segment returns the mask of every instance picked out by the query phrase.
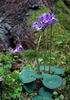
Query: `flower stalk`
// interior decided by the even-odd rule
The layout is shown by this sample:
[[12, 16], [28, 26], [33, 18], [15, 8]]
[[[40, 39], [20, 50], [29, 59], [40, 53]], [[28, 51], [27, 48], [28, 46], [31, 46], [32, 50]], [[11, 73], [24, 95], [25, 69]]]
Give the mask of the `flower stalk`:
[[[40, 22], [35, 22], [33, 23], [33, 26], [32, 26], [34, 30], [39, 31], [39, 30], [42, 30], [42, 34], [41, 34], [38, 42], [38, 47], [37, 47], [37, 63], [38, 63], [38, 70], [39, 70], [39, 63], [38, 63], [38, 51], [39, 51], [40, 42], [43, 34], [44, 39], [45, 37], [44, 37], [44, 34], [45, 34], [44, 31], [47, 28], [47, 34], [46, 34], [46, 39], [47, 41], [46, 41], [46, 44], [44, 44], [44, 72], [45, 72], [45, 65], [46, 65], [46, 52], [47, 52], [47, 47], [48, 47], [48, 27], [50, 25], [50, 28], [51, 28], [51, 33], [50, 33], [50, 61], [49, 61], [50, 63], [49, 63], [49, 74], [51, 72], [50, 67], [51, 67], [51, 63], [53, 63], [51, 62], [51, 55], [52, 55], [52, 24], [56, 23], [58, 21], [53, 13], [52, 14], [49, 14], [49, 13], [44, 13], [44, 14], [42, 14], [41, 16], [38, 16], [39, 19], [40, 20]], [[45, 46], [46, 45], [46, 46]], [[40, 72], [40, 71], [39, 72]]]
[[43, 35], [43, 33], [42, 33], [39, 38], [38, 43], [36, 50], [36, 57], [38, 70], [38, 71], [40, 75], [40, 67], [38, 59], [39, 50], [40, 44], [41, 39]]
[[50, 26], [51, 30], [50, 37], [50, 58], [49, 69], [49, 75], [51, 71], [51, 66], [52, 62], [51, 58], [52, 52], [52, 23]]

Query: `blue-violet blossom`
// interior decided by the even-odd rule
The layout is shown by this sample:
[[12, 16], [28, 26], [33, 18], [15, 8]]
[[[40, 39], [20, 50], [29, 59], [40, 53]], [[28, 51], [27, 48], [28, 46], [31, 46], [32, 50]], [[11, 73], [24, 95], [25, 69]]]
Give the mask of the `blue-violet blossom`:
[[46, 26], [49, 24], [52, 24], [57, 22], [57, 20], [54, 14], [45, 13], [40, 16], [38, 16], [38, 17], [45, 27]]
[[34, 22], [32, 27], [34, 27], [32, 28], [38, 31], [40, 30], [44, 31], [48, 24], [53, 24], [57, 22], [58, 21], [55, 16], [54, 14], [45, 13], [39, 16], [38, 17], [40, 21], [41, 22]]
[[42, 29], [42, 23], [40, 22], [34, 22], [32, 27], [36, 30], [38, 31]]
[[11, 50], [11, 53], [16, 54], [20, 54], [23, 50], [24, 52], [24, 49], [20, 43], [17, 48], [15, 50]]

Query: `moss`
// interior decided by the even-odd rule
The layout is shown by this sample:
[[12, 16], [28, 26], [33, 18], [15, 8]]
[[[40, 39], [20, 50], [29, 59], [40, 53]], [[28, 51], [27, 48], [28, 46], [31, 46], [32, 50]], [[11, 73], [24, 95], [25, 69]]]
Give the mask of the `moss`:
[[67, 8], [67, 7], [62, 0], [58, 0], [56, 3], [56, 15], [58, 19], [60, 24], [64, 26], [65, 29], [70, 30], [70, 9]]
[[[70, 0], [63, 0], [67, 6], [70, 6]], [[70, 8], [70, 7], [69, 7]]]
[[37, 11], [36, 12], [31, 14], [29, 19], [28, 22], [30, 25], [35, 21], [38, 21], [38, 16], [44, 13], [49, 13], [51, 11], [49, 9], [44, 6], [42, 7]]
[[[70, 9], [68, 9], [68, 8], [65, 4], [63, 0], [57, 0], [56, 3], [56, 9], [55, 14], [56, 12], [56, 17], [58, 18], [59, 22], [63, 27], [69, 31], [70, 29]], [[38, 21], [38, 16], [46, 12], [48, 12], [46, 13], [50, 12], [50, 10], [44, 6], [42, 7], [37, 11], [34, 13], [32, 13], [28, 22], [30, 24], [31, 24], [35, 21]]]
[[34, 50], [32, 50], [28, 49], [30, 50], [25, 50], [23, 53], [23, 55], [29, 59], [32, 59], [36, 57], [36, 51]]

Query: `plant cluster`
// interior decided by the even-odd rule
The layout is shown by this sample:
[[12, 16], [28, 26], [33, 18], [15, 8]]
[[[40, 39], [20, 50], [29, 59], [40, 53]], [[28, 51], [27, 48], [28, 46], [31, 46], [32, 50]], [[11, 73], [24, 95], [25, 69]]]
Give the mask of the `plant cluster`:
[[[31, 99], [34, 100], [53, 100], [53, 93], [50, 91], [58, 88], [62, 85], [63, 80], [61, 79], [63, 78], [57, 75], [64, 74], [65, 70], [66, 69], [62, 69], [52, 66], [51, 65], [51, 48], [50, 51], [50, 65], [48, 66], [46, 66], [46, 58], [45, 56], [46, 54], [44, 50], [44, 64], [43, 66], [39, 66], [38, 57], [39, 44], [41, 39], [44, 34], [44, 30], [49, 26], [47, 25], [50, 25], [51, 31], [50, 35], [51, 34], [50, 38], [51, 36], [51, 40], [49, 41], [52, 41], [52, 24], [57, 22], [57, 19], [56, 19], [54, 14], [45, 13], [37, 18], [41, 19], [40, 20], [40, 22], [34, 22], [32, 27], [37, 31], [42, 30], [42, 35], [40, 35], [40, 36], [37, 49], [36, 48], [37, 52], [37, 58], [38, 70], [36, 70], [40, 73], [38, 73], [35, 71], [31, 69], [29, 69], [29, 68], [21, 72], [20, 76], [20, 80], [24, 83], [24, 89], [28, 92], [30, 93], [33, 92], [33, 91], [36, 87], [37, 84], [35, 83], [38, 79], [41, 83], [42, 82], [43, 87], [40, 88], [38, 93], [39, 95], [34, 97], [34, 98]], [[41, 70], [42, 72], [44, 69], [44, 73], [40, 74]], [[49, 75], [48, 73], [49, 71]], [[51, 45], [51, 42], [50, 43]]]

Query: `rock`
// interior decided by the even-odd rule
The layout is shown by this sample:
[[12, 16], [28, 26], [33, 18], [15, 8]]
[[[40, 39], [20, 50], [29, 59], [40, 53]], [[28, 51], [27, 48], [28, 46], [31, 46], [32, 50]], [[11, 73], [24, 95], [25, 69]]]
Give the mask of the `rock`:
[[0, 17], [0, 23], [5, 19], [2, 17]]
[[[43, 5], [43, 1], [44, 1], [44, 5], [45, 3], [46, 5], [48, 0], [4, 0], [0, 0], [0, 6], [1, 4], [0, 9], [0, 17], [1, 15], [0, 19], [0, 23], [1, 29], [0, 31], [2, 31], [2, 37], [7, 48], [12, 47], [10, 48], [15, 48], [17, 44], [21, 42], [25, 50], [26, 49], [35, 49], [35, 42], [34, 44], [35, 35], [33, 31], [32, 30], [31, 26], [29, 25], [28, 24], [28, 18], [29, 18], [31, 13], [35, 13], [35, 11], [36, 11]], [[4, 17], [4, 21], [3, 19]]]
[[4, 26], [6, 28], [9, 30], [13, 29], [12, 28], [8, 23], [5, 23]]

